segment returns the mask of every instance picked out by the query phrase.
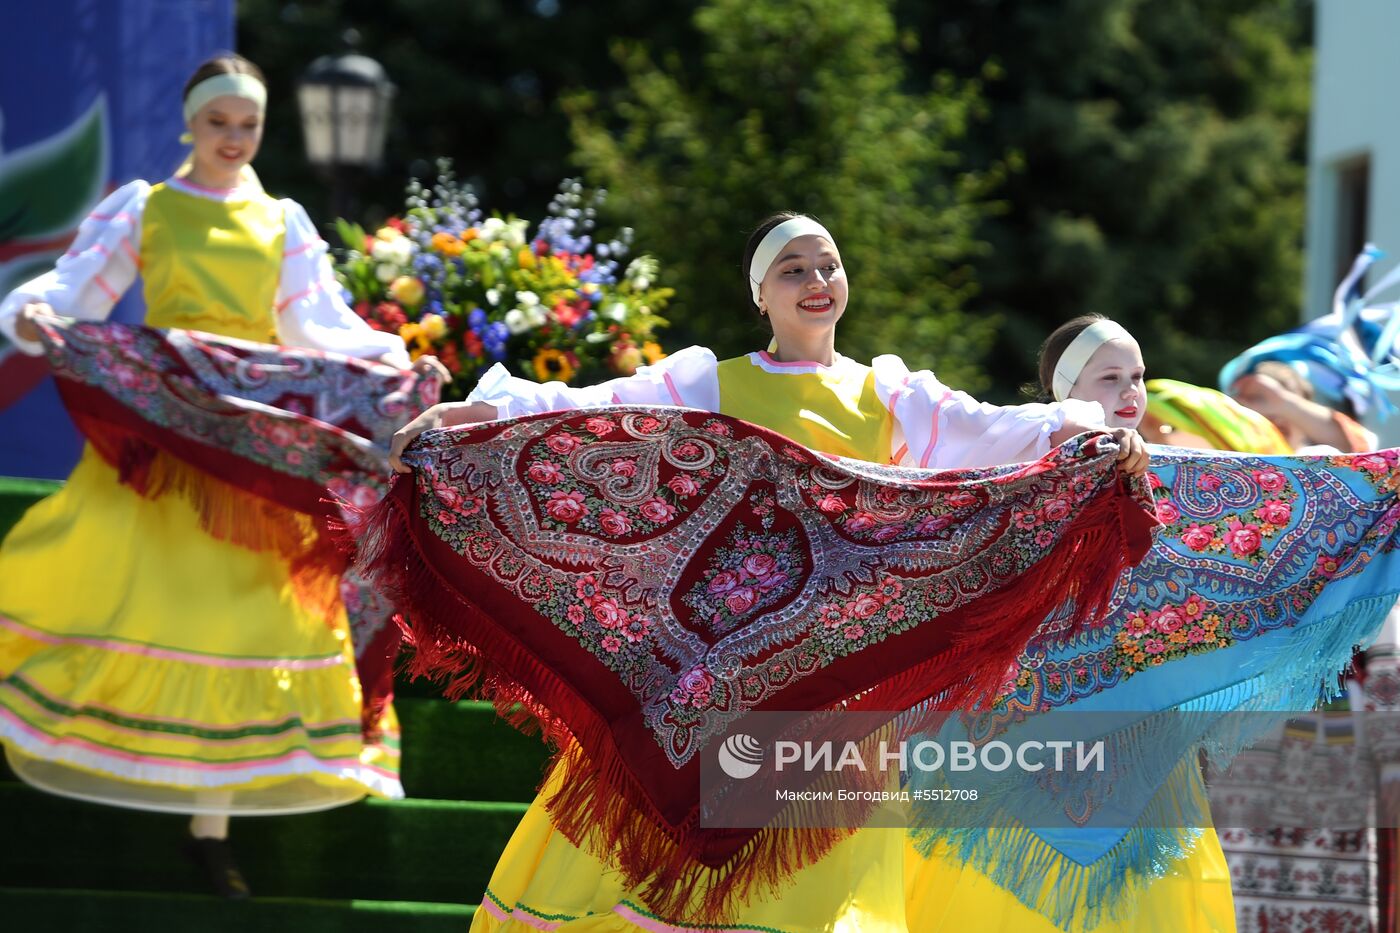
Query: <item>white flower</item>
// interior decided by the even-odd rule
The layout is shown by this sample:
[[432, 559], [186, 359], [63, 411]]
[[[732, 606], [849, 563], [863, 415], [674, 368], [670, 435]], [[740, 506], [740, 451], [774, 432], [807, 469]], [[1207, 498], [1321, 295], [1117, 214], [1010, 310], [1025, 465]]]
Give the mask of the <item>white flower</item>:
[[659, 264], [653, 257], [644, 255], [636, 258], [630, 262], [625, 272], [625, 277], [633, 289], [640, 291], [644, 291], [650, 287], [652, 281], [659, 271]]
[[391, 261], [394, 255], [392, 244], [388, 241], [377, 239], [373, 243], [371, 249], [371, 254], [373, 258], [379, 261]]
[[619, 323], [624, 322], [627, 316], [627, 306], [621, 302], [614, 302], [602, 311], [603, 315], [609, 319]]
[[488, 303], [494, 306], [498, 305], [500, 301], [500, 290], [496, 288], [491, 288], [486, 291], [485, 296]]
[[376, 268], [375, 274], [379, 281], [386, 284], [391, 282], [400, 275], [400, 267], [392, 262], [380, 263]]
[[413, 242], [406, 237], [401, 237], [389, 243], [391, 259], [400, 266], [407, 266], [412, 258]]
[[523, 247], [526, 242], [526, 235], [528, 228], [528, 220], [515, 219], [508, 222], [506, 231], [502, 238], [511, 246], [517, 248]]
[[478, 238], [486, 243], [490, 243], [501, 237], [506, 229], [506, 225], [504, 221], [497, 217], [485, 219], [478, 228]]
[[529, 308], [535, 305], [539, 304], [540, 300], [537, 294], [532, 291], [527, 290], [523, 290], [516, 293], [516, 301], [519, 307], [524, 308]]
[[518, 309], [512, 309], [505, 314], [503, 321], [506, 326], [512, 335], [518, 335], [527, 332], [533, 327], [524, 313]]
[[524, 315], [532, 327], [540, 327], [547, 323], [549, 319], [549, 312], [541, 305], [537, 303], [522, 309]]

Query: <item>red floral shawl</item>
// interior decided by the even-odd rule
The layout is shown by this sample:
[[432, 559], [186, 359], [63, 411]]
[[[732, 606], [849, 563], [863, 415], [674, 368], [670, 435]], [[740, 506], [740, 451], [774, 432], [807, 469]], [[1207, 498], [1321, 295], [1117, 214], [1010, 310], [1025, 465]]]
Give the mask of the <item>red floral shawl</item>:
[[1125, 482], [1115, 468], [1115, 447], [1102, 435], [1080, 437], [1033, 463], [998, 469], [940, 472], [878, 466], [819, 455], [765, 429], [723, 416], [681, 409], [618, 408], [546, 415], [425, 434], [408, 456], [416, 477], [402, 477], [361, 527], [361, 564], [403, 611], [418, 672], [447, 677], [452, 697], [470, 691], [491, 699], [518, 724], [539, 721], [569, 759], [569, 778], [547, 805], [556, 824], [570, 839], [612, 859], [657, 910], [694, 905], [708, 918], [723, 917], [730, 897], [753, 894], [820, 856], [845, 833], [839, 830], [709, 830], [698, 823], [699, 766], [747, 712], [761, 710], [906, 710], [934, 697], [946, 709], [992, 695], [1038, 625], [1072, 596], [1071, 625], [1094, 618], [1121, 572], [1146, 552], [1155, 522], [1145, 485]]
[[[93, 448], [119, 471], [121, 481], [149, 498], [177, 491], [200, 513], [202, 527], [215, 537], [257, 550], [275, 550], [289, 560], [301, 597], [328, 614], [346, 592], [357, 605], [372, 605], [341, 579], [347, 563], [327, 528], [341, 517], [336, 499], [368, 508], [383, 494], [388, 467], [385, 452], [392, 432], [437, 400], [438, 380], [382, 365], [313, 350], [279, 347], [200, 333], [106, 322], [86, 323], [43, 317], [38, 325], [64, 406]], [[401, 642], [396, 626], [352, 611], [352, 629], [366, 702], [366, 723], [376, 723], [392, 687], [392, 665]]]

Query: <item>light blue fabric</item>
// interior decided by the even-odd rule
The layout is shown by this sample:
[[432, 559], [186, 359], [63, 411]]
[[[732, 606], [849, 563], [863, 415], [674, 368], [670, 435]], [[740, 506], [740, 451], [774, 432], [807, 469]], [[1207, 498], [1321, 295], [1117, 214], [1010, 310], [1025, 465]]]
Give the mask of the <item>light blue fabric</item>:
[[[1020, 772], [911, 773], [909, 789], [976, 788], [978, 801], [959, 801], [956, 809], [915, 803], [913, 839], [926, 854], [940, 840], [1027, 904], [1062, 926], [1116, 915], [1133, 898], [1133, 879], [1157, 878], [1188, 852], [1210, 819], [1196, 758], [1202, 748], [1220, 765], [1263, 733], [1339, 690], [1338, 674], [1349, 664], [1354, 649], [1371, 643], [1400, 593], [1400, 451], [1330, 457], [1251, 457], [1153, 447], [1152, 482], [1164, 526], [1147, 558], [1121, 580], [1104, 621], [1081, 633], [1047, 635], [1030, 645], [997, 708], [947, 723], [937, 740], [1005, 741], [1012, 745], [1027, 738], [1098, 736], [1106, 742], [1107, 772], [1057, 774], [1053, 787], [1042, 776]], [[1047, 870], [1062, 882], [1042, 891]]]
[[1400, 302], [1380, 302], [1380, 297], [1400, 284], [1400, 267], [1393, 271], [1364, 293], [1360, 285], [1367, 271], [1386, 254], [1369, 243], [1336, 289], [1331, 313], [1317, 318], [1288, 333], [1265, 339], [1225, 364], [1218, 377], [1221, 390], [1228, 393], [1235, 382], [1265, 360], [1290, 364], [1312, 384], [1320, 400], [1334, 408], [1347, 401], [1361, 418], [1371, 415], [1382, 421], [1396, 412], [1385, 392], [1400, 390], [1400, 356], [1397, 352], [1397, 341], [1400, 337]]

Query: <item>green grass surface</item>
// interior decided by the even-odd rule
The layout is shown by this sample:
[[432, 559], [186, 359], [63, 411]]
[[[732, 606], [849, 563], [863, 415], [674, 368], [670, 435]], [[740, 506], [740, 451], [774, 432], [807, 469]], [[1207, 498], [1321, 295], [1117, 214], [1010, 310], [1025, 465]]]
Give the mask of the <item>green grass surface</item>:
[[[188, 818], [92, 805], [40, 793], [22, 784], [0, 762], [0, 802], [5, 844], [0, 846], [0, 930], [130, 932], [168, 931], [299, 933], [465, 932], [489, 874], [541, 778], [546, 749], [538, 739], [522, 736], [498, 720], [487, 703], [443, 701], [431, 682], [399, 684], [398, 710], [403, 734], [403, 781], [410, 800], [372, 800], [314, 815], [234, 818], [230, 840], [256, 897], [247, 902], [227, 902], [205, 895], [205, 882], [181, 852]], [[58, 487], [52, 482], [0, 478], [0, 535], [30, 506]]]
[[7, 930], [64, 933], [71, 931], [197, 931], [201, 933], [240, 933], [288, 930], [300, 933], [384, 933], [401, 930], [416, 933], [463, 933], [469, 928], [474, 906], [362, 900], [321, 900], [309, 898], [257, 898], [242, 902], [228, 902], [201, 895], [125, 893], [102, 890], [69, 889], [60, 891], [14, 887], [0, 888], [0, 914]]

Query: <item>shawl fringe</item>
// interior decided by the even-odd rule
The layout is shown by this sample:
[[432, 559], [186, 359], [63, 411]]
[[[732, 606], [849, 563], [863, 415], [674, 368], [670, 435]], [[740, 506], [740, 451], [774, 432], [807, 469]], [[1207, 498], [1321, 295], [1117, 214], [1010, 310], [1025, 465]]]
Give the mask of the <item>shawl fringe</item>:
[[[1098, 859], [1086, 865], [1059, 852], [1018, 818], [1024, 815], [1025, 786], [1004, 788], [1000, 794], [984, 785], [978, 787], [988, 805], [974, 828], [916, 825], [911, 831], [916, 849], [927, 857], [943, 842], [945, 854], [967, 863], [1062, 929], [1129, 917], [1135, 896], [1191, 853], [1202, 828], [1212, 825], [1207, 797], [1182, 791], [1181, 769], [1198, 767], [1197, 750], [1203, 750], [1214, 766], [1224, 767], [1231, 758], [1300, 710], [1310, 710], [1338, 694], [1336, 674], [1350, 664], [1355, 646], [1371, 642], [1400, 594], [1400, 585], [1392, 582], [1385, 593], [1363, 597], [1327, 616], [1283, 632], [1253, 660], [1254, 673], [1227, 687], [1200, 697], [1187, 709], [1145, 714], [1143, 720], [1109, 737], [1109, 756], [1121, 776], [1139, 775], [1158, 784], [1149, 787], [1121, 777], [1114, 789], [1115, 797], [1148, 800], [1136, 825]], [[1059, 877], [1059, 884], [1046, 889], [1045, 877]]]
[[96, 451], [118, 471], [120, 482], [144, 498], [154, 500], [176, 494], [197, 514], [201, 529], [214, 538], [254, 552], [273, 552], [288, 563], [295, 594], [304, 608], [334, 625], [340, 606], [339, 581], [350, 560], [338, 546], [325, 517], [308, 515], [275, 503], [216, 478], [117, 425], [70, 410], [70, 415]]
[[[359, 532], [357, 566], [402, 611], [398, 618], [414, 651], [409, 672], [441, 680], [450, 699], [469, 695], [493, 701], [498, 712], [516, 727], [539, 732], [557, 747], [552, 766], [568, 768], [567, 779], [546, 803], [556, 827], [574, 843], [617, 865], [628, 886], [642, 890], [650, 909], [691, 922], [725, 923], [742, 901], [778, 890], [792, 874], [818, 861], [852, 829], [799, 828], [801, 809], [788, 809], [759, 831], [702, 828], [697, 805], [681, 825], [668, 825], [630, 769], [605, 719], [564, 681], [521, 647], [504, 625], [492, 619], [422, 557], [413, 539], [416, 484], [404, 477], [355, 525]], [[1122, 482], [1113, 482], [1085, 506], [1054, 547], [1014, 583], [929, 622], [959, 631], [950, 648], [888, 679], [877, 676], [841, 706], [852, 710], [889, 710], [900, 734], [911, 735], [955, 709], [992, 698], [1003, 685], [1008, 667], [1046, 619], [1072, 597], [1066, 617], [1071, 630], [1094, 620], [1105, 608], [1121, 573], [1146, 553], [1154, 524]], [[937, 700], [918, 716], [900, 714], [928, 700]], [[848, 814], [856, 827], [868, 812], [868, 807]], [[698, 781], [698, 771], [678, 778]]]

